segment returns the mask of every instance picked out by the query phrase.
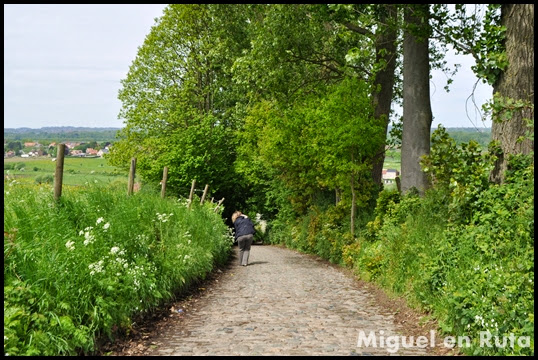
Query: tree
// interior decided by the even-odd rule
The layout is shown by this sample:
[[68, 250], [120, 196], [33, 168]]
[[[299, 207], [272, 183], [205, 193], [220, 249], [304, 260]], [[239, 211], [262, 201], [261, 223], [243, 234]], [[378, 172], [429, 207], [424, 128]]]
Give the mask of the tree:
[[123, 102], [119, 117], [124, 118], [126, 125], [118, 134], [118, 139], [107, 158], [114, 165], [128, 168], [131, 157], [137, 157], [137, 173], [146, 181], [157, 187], [162, 177], [163, 167], [168, 166], [168, 189], [175, 194], [188, 194], [192, 180], [196, 179], [198, 184], [209, 184], [211, 193], [219, 198], [225, 197], [230, 204], [247, 196], [241, 187], [241, 177], [233, 173], [235, 138], [232, 133], [235, 126], [235, 105], [245, 96], [232, 81], [231, 68], [234, 60], [248, 44], [248, 37], [244, 34], [247, 24], [243, 5], [209, 4], [171, 4], [164, 11], [146, 38], [122, 83], [118, 98]]
[[475, 11], [469, 11], [465, 4], [457, 4], [455, 8], [455, 15], [449, 15], [444, 11], [437, 11], [440, 24], [445, 25], [438, 33], [459, 52], [472, 55], [477, 63], [472, 68], [479, 79], [493, 86], [493, 100], [483, 108], [492, 116], [492, 138], [498, 146], [498, 158], [489, 180], [502, 184], [509, 160], [513, 155], [528, 154], [533, 151], [534, 97], [534, 4], [487, 4], [484, 18], [479, 17], [481, 7], [476, 5]]
[[506, 30], [506, 36], [504, 42], [504, 46], [506, 53], [507, 66], [493, 84], [494, 100], [493, 108], [492, 139], [500, 143], [501, 152], [489, 179], [498, 183], [503, 182], [510, 157], [516, 154], [528, 154], [533, 151], [534, 143], [533, 138], [525, 134], [529, 131], [533, 134], [533, 127], [529, 128], [529, 124], [534, 124], [534, 4], [502, 4], [501, 9], [501, 24]]
[[21, 151], [23, 147], [21, 142], [19, 141], [12, 141], [7, 144], [6, 149], [9, 150], [14, 151], [16, 155], [20, 154], [20, 150]]
[[428, 23], [429, 5], [410, 5], [405, 9], [404, 20], [407, 25], [404, 37], [403, 102], [403, 127], [402, 131], [401, 164], [401, 189], [404, 193], [415, 187], [422, 194], [428, 186], [428, 179], [426, 174], [422, 171], [420, 163], [421, 156], [429, 154], [430, 146], [430, 134], [432, 115], [430, 102], [429, 79], [429, 27]]
[[[276, 170], [272, 173], [285, 183], [292, 192], [287, 194], [297, 213], [301, 214], [312, 204], [315, 196], [324, 190], [342, 189], [350, 212], [351, 235], [354, 235], [354, 224], [357, 206], [365, 206], [371, 195], [373, 188], [373, 182], [371, 176], [372, 162], [380, 144], [384, 142], [383, 129], [383, 121], [373, 115], [374, 111], [370, 98], [371, 86], [366, 82], [351, 76], [338, 83], [324, 88], [315, 93], [305, 94], [291, 106], [280, 108], [275, 104], [267, 101], [259, 103], [247, 120], [240, 149], [240, 163], [261, 164]], [[253, 144], [257, 144], [258, 151], [252, 151]], [[252, 167], [242, 165], [247, 171]]]
[[352, 238], [354, 238], [355, 223], [357, 203], [364, 207], [370, 197], [372, 190], [371, 186], [374, 182], [371, 176], [376, 153], [380, 145], [385, 143], [385, 137], [382, 131], [386, 124], [383, 118], [374, 117], [374, 108], [369, 96], [371, 92], [366, 82], [351, 77], [345, 79], [337, 85], [331, 87], [325, 100], [322, 104], [324, 116], [320, 118], [321, 122], [314, 128], [323, 136], [318, 140], [320, 145], [317, 156], [325, 171], [326, 177], [325, 182], [335, 189], [344, 189], [348, 187], [351, 194], [350, 230]]
[[[398, 6], [391, 4], [381, 4], [374, 8], [378, 18], [376, 31], [367, 30], [365, 27], [357, 26], [357, 22], [352, 22], [348, 19], [344, 21], [344, 25], [352, 31], [363, 34], [368, 34], [374, 39], [376, 71], [373, 74], [373, 81], [375, 85], [372, 95], [372, 102], [374, 106], [374, 117], [383, 119], [384, 127], [383, 134], [387, 134], [388, 126], [390, 122], [391, 107], [394, 96], [394, 87], [397, 82], [395, 71], [397, 64], [397, 38], [399, 29], [398, 20]], [[375, 156], [372, 171], [372, 178], [376, 184], [382, 185], [382, 173], [385, 157], [385, 143], [382, 143]]]
[[[384, 120], [385, 126], [379, 130], [386, 136], [396, 81], [395, 71], [397, 63], [398, 6], [388, 4], [373, 5], [361, 4], [337, 4], [333, 5], [311, 4], [277, 4], [273, 5], [256, 6], [258, 16], [253, 17], [253, 45], [251, 51], [236, 62], [237, 75], [242, 81], [250, 84], [255, 94], [265, 99], [293, 103], [297, 97], [313, 91], [318, 87], [325, 86], [341, 81], [350, 73], [374, 84], [370, 99], [375, 110], [374, 116]], [[385, 151], [385, 145], [380, 143], [371, 176], [377, 184], [381, 185], [381, 176]]]

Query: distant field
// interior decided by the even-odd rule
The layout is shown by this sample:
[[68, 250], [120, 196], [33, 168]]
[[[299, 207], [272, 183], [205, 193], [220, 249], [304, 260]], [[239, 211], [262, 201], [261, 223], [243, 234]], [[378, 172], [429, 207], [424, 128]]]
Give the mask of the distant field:
[[[104, 158], [77, 158], [65, 157], [64, 162], [63, 180], [62, 183], [66, 185], [83, 185], [86, 183], [108, 184], [112, 182], [125, 182], [127, 185], [128, 173], [108, 164]], [[56, 166], [56, 162], [49, 157], [26, 158], [16, 157], [4, 159], [4, 179], [8, 176], [10, 180], [15, 180], [26, 183], [35, 183], [40, 176], [42, 178], [48, 175], [54, 176]], [[15, 165], [16, 169], [8, 169], [6, 168]]]
[[383, 168], [390, 169], [395, 169], [401, 172], [401, 155], [400, 150], [390, 150], [386, 152], [386, 154]]

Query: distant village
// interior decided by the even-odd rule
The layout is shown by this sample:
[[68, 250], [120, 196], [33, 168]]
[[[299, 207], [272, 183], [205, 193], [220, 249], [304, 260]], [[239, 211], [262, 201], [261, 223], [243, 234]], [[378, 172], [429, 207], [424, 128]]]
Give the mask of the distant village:
[[[47, 145], [43, 145], [37, 142], [25, 142], [20, 144], [21, 150], [9, 150], [4, 152], [4, 158], [9, 158], [19, 156], [22, 158], [49, 156], [56, 156], [57, 143], [53, 142]], [[112, 143], [106, 142], [100, 145], [100, 149], [85, 146], [88, 145], [93, 145], [96, 143], [74, 142], [61, 142], [65, 144], [66, 151], [65, 155], [75, 157], [102, 157], [109, 152]], [[385, 184], [393, 184], [397, 176], [399, 176], [399, 171], [395, 169], [382, 169], [382, 179]], [[4, 150], [9, 144], [4, 143]]]
[[[40, 144], [39, 142], [24, 142], [14, 141], [8, 142], [4, 141], [4, 158], [11, 158], [19, 155], [21, 158], [40, 157], [44, 156], [55, 157], [58, 143], [52, 142], [47, 145]], [[108, 153], [112, 144], [109, 142], [105, 142], [99, 145], [95, 142], [62, 142], [65, 146], [66, 152], [65, 156], [80, 157], [102, 157]], [[382, 179], [385, 184], [393, 184], [396, 178], [400, 175], [398, 170], [394, 169], [382, 169]]]
[[[13, 141], [6, 143], [6, 140], [4, 143], [4, 158], [9, 158], [19, 156], [22, 158], [49, 156], [55, 156], [56, 154], [58, 143], [54, 142], [47, 145], [40, 144], [39, 142], [23, 142]], [[110, 142], [105, 142], [99, 145], [95, 142], [61, 142], [65, 145], [66, 151], [65, 155], [76, 157], [102, 157], [109, 152], [111, 144]]]

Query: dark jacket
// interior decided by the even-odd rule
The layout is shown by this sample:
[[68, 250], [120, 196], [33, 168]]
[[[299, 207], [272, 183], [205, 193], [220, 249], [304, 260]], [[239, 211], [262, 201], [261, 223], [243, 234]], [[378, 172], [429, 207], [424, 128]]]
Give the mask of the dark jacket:
[[235, 231], [235, 238], [237, 241], [238, 237], [251, 234], [255, 234], [256, 231], [252, 222], [249, 218], [243, 215], [238, 217], [234, 223]]

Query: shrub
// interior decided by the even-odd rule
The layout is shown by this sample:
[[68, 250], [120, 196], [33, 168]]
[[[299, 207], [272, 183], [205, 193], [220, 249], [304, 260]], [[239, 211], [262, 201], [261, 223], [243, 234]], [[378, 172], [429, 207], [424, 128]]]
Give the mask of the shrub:
[[53, 183], [54, 179], [54, 176], [52, 175], [41, 175], [37, 177], [36, 176], [35, 182], [38, 184], [48, 184]]

